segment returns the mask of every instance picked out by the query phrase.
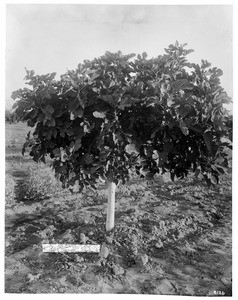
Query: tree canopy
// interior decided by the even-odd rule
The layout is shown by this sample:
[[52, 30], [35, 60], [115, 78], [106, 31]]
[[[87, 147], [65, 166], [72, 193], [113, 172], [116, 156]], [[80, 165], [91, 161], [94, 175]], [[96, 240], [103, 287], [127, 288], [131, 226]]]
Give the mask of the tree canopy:
[[18, 120], [26, 121], [29, 126], [33, 127], [33, 137], [29, 134], [23, 149], [23, 154], [27, 146], [31, 147], [30, 155], [37, 162], [44, 162], [47, 154], [53, 159], [52, 166], [64, 186], [80, 190], [86, 186], [96, 186], [100, 177], [117, 183], [125, 183], [132, 173], [142, 177], [151, 178], [156, 174], [170, 172], [171, 179], [184, 177], [191, 171], [203, 175], [209, 185], [218, 182], [219, 174], [223, 174], [229, 166], [229, 156], [225, 148], [231, 148], [232, 128], [232, 119], [224, 105], [230, 103], [231, 99], [220, 85], [222, 71], [203, 59], [200, 65], [188, 62], [186, 56], [194, 50], [186, 49], [187, 44], [176, 43], [165, 49], [165, 54], [149, 59], [146, 53], [123, 55], [120, 50], [116, 53], [106, 52], [103, 56], [80, 63], [76, 69], [68, 71], [57, 80], [55, 78], [56, 73], [37, 75], [32, 71], [27, 70], [26, 80], [30, 88], [23, 88], [12, 93], [12, 98], [16, 100], [14, 107]]

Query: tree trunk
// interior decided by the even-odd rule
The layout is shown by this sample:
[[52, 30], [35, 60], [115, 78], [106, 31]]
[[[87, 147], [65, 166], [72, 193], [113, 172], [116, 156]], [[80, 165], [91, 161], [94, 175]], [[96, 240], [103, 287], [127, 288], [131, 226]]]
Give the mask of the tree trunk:
[[110, 182], [109, 180], [108, 185], [108, 203], [107, 212], [106, 227], [106, 231], [109, 231], [113, 229], [114, 228], [114, 224], [115, 208], [115, 197], [116, 185], [114, 182]]

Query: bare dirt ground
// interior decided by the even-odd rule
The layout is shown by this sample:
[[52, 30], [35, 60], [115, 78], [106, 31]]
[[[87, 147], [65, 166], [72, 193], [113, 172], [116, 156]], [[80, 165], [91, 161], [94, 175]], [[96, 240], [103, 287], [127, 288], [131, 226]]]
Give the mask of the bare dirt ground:
[[[86, 191], [75, 196], [62, 189], [53, 176], [49, 166], [35, 164], [28, 155], [21, 156], [21, 148], [28, 128], [23, 124], [6, 124], [6, 189], [5, 228], [5, 293], [93, 293], [181, 295], [206, 296], [232, 296], [232, 222], [231, 175], [224, 176], [218, 186], [209, 189], [202, 180], [188, 178], [172, 183], [167, 176], [151, 181], [131, 181], [126, 185], [118, 188], [116, 199], [115, 229], [109, 234], [105, 230], [107, 191], [103, 186], [97, 191]], [[99, 253], [42, 253], [42, 243], [95, 244], [103, 245], [103, 250]]]

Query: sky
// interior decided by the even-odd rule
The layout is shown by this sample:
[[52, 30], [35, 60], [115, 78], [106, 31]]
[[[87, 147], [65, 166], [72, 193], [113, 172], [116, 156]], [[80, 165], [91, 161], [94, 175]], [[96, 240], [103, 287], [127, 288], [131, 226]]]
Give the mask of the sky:
[[188, 43], [188, 48], [196, 50], [188, 56], [190, 62], [200, 63], [202, 59], [206, 59], [215, 67], [221, 68], [224, 73], [221, 79], [221, 83], [231, 98], [233, 96], [232, 77], [232, 69], [233, 65], [232, 54], [233, 35], [232, 28], [232, 5], [114, 5], [108, 5], [58, 4], [7, 4], [6, 11], [5, 83], [5, 91], [6, 107], [12, 106], [11, 94], [14, 90], [24, 87], [25, 68], [32, 69], [38, 74], [45, 74], [51, 72], [57, 72], [58, 76], [72, 69], [76, 69], [77, 65], [85, 59], [91, 59], [101, 56], [107, 51], [115, 52], [120, 50], [125, 54], [146, 52], [151, 57], [155, 57], [164, 53], [164, 48], [178, 40], [179, 43]]

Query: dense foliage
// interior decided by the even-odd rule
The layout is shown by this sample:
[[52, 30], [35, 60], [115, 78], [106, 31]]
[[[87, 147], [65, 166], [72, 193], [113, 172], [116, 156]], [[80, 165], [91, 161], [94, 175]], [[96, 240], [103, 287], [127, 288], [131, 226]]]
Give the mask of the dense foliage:
[[170, 172], [172, 181], [175, 177], [182, 178], [192, 171], [197, 175], [201, 173], [209, 184], [218, 182], [218, 175], [224, 173], [229, 166], [227, 147], [231, 147], [232, 125], [231, 117], [223, 105], [230, 103], [230, 99], [220, 85], [221, 70], [211, 66], [207, 61], [202, 61], [201, 65], [189, 63], [185, 56], [194, 50], [185, 50], [186, 44], [181, 45], [177, 42], [167, 48], [164, 55], [149, 59], [145, 52], [135, 58], [135, 54], [123, 55], [120, 51], [116, 53], [107, 52], [102, 56], [91, 61], [87, 60], [79, 64], [76, 70], [69, 71], [60, 77], [60, 80], [55, 80], [55, 73], [39, 76], [27, 70], [26, 81], [32, 87], [18, 90], [11, 95], [17, 101], [14, 106], [18, 120], [26, 121], [29, 126], [34, 127], [33, 140], [29, 134], [23, 149], [23, 154], [27, 146], [31, 147], [30, 154], [35, 161], [45, 161], [45, 157], [48, 153], [53, 160], [53, 167], [64, 186], [71, 186], [79, 190], [88, 185], [95, 186], [100, 178], [115, 182], [125, 182], [134, 173], [149, 178], [159, 173]]

